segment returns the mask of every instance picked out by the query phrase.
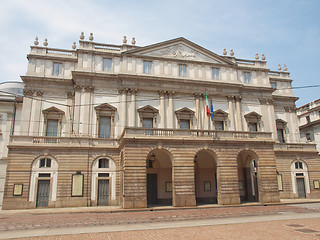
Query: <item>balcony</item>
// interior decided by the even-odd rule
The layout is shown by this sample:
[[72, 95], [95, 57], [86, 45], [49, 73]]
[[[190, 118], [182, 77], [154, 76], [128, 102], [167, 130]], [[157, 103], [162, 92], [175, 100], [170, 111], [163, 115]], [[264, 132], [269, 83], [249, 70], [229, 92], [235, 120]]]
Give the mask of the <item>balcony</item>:
[[291, 152], [298, 151], [306, 151], [317, 152], [316, 145], [317, 144], [303, 143], [278, 143], [274, 144], [274, 150], [277, 151], [293, 151]]
[[125, 128], [120, 138], [128, 138], [151, 139], [174, 139], [181, 140], [179, 139], [190, 140], [207, 140], [222, 141], [226, 140], [233, 141], [273, 141], [271, 133], [267, 132], [263, 132], [225, 131], [200, 130], [193, 130], [171, 129], [147, 128]]

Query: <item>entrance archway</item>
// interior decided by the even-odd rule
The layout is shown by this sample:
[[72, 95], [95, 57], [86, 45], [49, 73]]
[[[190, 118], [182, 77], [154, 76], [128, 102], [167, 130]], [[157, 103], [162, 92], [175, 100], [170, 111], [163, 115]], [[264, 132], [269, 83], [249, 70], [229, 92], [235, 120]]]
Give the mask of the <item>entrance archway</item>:
[[196, 201], [197, 205], [202, 204], [208, 204], [217, 203], [217, 185], [216, 162], [212, 152], [207, 150], [200, 150], [195, 156], [194, 160], [195, 164], [194, 168], [195, 176], [195, 189]]
[[243, 151], [239, 153], [237, 161], [238, 165], [238, 172], [239, 188], [240, 198], [241, 202], [258, 202], [259, 200], [258, 178], [258, 159], [255, 153], [251, 151]]
[[161, 149], [157, 149], [150, 152], [147, 157], [146, 162], [147, 186], [147, 202], [148, 206], [159, 205], [172, 205], [172, 165], [171, 158], [169, 154], [166, 150]]

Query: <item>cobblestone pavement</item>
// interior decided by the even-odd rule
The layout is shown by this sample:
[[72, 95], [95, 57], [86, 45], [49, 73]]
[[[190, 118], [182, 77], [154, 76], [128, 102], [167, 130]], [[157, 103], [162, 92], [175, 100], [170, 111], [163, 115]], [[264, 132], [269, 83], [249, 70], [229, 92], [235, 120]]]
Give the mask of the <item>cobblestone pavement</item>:
[[88, 240], [92, 239], [97, 240], [103, 240], [107, 239], [112, 240], [138, 240], [142, 239], [155, 240], [199, 240], [226, 239], [249, 240], [266, 239], [289, 240], [320, 239], [320, 218], [315, 219], [303, 219], [297, 220], [275, 221], [248, 223], [211, 226], [180, 228], [174, 228], [155, 230], [127, 231], [121, 232], [96, 233], [67, 235], [26, 238], [18, 238], [21, 240], [27, 240], [31, 239], [42, 240], [75, 240], [73, 239]]
[[156, 211], [100, 212], [98, 211], [92, 212], [56, 212], [53, 210], [52, 212], [40, 213], [29, 211], [30, 212], [4, 213], [0, 213], [0, 231], [10, 231], [35, 229], [56, 228], [111, 225], [132, 224], [170, 222], [178, 221], [207, 219], [224, 218], [237, 217], [274, 215], [290, 213], [309, 213], [320, 212], [320, 207], [302, 207], [303, 204], [299, 205], [284, 205], [262, 206], [223, 207], [213, 208], [180, 209]]

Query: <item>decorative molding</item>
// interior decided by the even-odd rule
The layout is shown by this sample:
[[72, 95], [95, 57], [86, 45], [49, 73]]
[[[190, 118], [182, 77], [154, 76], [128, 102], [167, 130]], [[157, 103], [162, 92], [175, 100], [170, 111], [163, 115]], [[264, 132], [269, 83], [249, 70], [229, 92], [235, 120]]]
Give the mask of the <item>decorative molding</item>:
[[31, 95], [32, 97], [35, 91], [30, 89], [24, 89], [23, 92], [24, 96], [29, 96], [30, 97]]
[[77, 85], [74, 87], [75, 91], [81, 91], [83, 88], [83, 86], [79, 85]]
[[84, 87], [85, 91], [86, 92], [94, 92], [95, 87], [93, 86], [86, 86]]
[[36, 94], [36, 96], [41, 97], [43, 96], [44, 91], [37, 91]]

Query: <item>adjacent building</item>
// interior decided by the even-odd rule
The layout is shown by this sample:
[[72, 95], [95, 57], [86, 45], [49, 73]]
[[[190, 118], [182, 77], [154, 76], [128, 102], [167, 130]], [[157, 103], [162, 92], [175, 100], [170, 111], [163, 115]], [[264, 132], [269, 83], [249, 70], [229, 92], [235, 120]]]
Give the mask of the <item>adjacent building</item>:
[[2, 209], [2, 203], [4, 191], [6, 174], [7, 160], [8, 150], [7, 146], [9, 142], [10, 135], [18, 134], [20, 132], [19, 128], [20, 128], [19, 122], [15, 120], [21, 118], [22, 100], [24, 83], [20, 82], [4, 82], [0, 84], [0, 209]]
[[301, 141], [304, 142], [309, 142], [317, 144], [317, 149], [319, 153], [320, 151], [320, 99], [319, 99], [312, 102], [298, 108], [297, 111], [298, 116], [299, 120], [299, 124]]
[[48, 47], [47, 39], [40, 47], [37, 37], [28, 56], [28, 69], [26, 75], [21, 77], [25, 85], [19, 132], [11, 136], [9, 144], [8, 162], [3, 209], [23, 208], [116, 205], [126, 208], [142, 208], [154, 205], [193, 206], [204, 203], [237, 204], [248, 201], [279, 202], [281, 198], [319, 198], [320, 169], [318, 153], [313, 143], [301, 142], [294, 97], [291, 88], [291, 79], [286, 67], [273, 71], [268, 69], [265, 56], [256, 54], [255, 60], [237, 58], [231, 49], [228, 55], [225, 49], [221, 56], [184, 38], [178, 38], [142, 47], [137, 46], [134, 37], [129, 45], [125, 36], [122, 44], [117, 45], [94, 42], [92, 33], [87, 41], [81, 33], [78, 48], [74, 42], [71, 50]]

